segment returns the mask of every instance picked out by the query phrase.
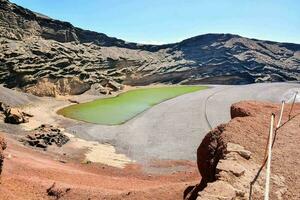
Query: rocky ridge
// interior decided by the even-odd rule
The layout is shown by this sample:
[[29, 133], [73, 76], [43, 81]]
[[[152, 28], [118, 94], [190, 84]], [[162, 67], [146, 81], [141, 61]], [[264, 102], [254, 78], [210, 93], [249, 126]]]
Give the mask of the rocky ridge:
[[[237, 35], [225, 34], [209, 34], [197, 36], [178, 43], [163, 45], [145, 45], [133, 43], [129, 43], [119, 39], [109, 37], [104, 34], [86, 30], [75, 27], [69, 23], [53, 19], [13, 4], [6, 0], [0, 0], [0, 82], [6, 86], [12, 88], [16, 87], [40, 95], [66, 94], [64, 93], [79, 94], [91, 88], [104, 94], [113, 92], [122, 89], [122, 84], [137, 85], [145, 85], [153, 83], [170, 83], [193, 84], [203, 83], [236, 84], [243, 84], [257, 82], [284, 81], [300, 81], [300, 45], [296, 44], [270, 42], [246, 38]], [[69, 90], [58, 88], [61, 82], [72, 84], [69, 80], [76, 77], [82, 82], [77, 81], [81, 86], [79, 91]], [[43, 86], [40, 93], [40, 83], [44, 83], [54, 90], [49, 94], [44, 94]]]

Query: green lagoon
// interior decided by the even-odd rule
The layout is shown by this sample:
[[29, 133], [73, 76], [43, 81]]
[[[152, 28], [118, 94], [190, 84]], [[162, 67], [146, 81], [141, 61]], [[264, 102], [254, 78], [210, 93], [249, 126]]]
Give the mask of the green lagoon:
[[129, 120], [144, 111], [159, 103], [172, 98], [185, 94], [205, 89], [208, 87], [204, 86], [166, 86], [164, 87], [158, 87], [137, 89], [128, 91], [120, 94], [114, 97], [100, 99], [85, 103], [78, 104], [69, 106], [58, 111], [58, 114], [62, 115], [66, 117], [82, 121], [99, 124], [106, 125], [116, 125], [121, 124]]

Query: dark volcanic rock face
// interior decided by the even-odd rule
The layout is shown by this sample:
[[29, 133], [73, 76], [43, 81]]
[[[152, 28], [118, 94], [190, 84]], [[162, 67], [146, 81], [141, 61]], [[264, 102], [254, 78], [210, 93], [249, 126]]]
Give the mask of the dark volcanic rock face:
[[144, 45], [133, 43], [129, 43], [119, 39], [109, 37], [104, 34], [80, 29], [73, 26], [69, 23], [56, 20], [20, 7], [5, 0], [0, 0], [0, 82], [9, 87], [29, 87], [36, 84], [41, 78], [46, 78], [55, 83], [75, 76], [80, 78], [84, 84], [94, 85], [102, 91], [108, 90], [112, 91], [120, 89], [122, 84], [139, 85], [144, 85], [157, 82], [189, 84], [207, 83], [230, 84], [243, 84], [257, 82], [286, 81], [300, 81], [300, 44], [278, 43], [251, 39], [229, 34], [207, 34], [188, 39], [178, 43], [163, 45]]

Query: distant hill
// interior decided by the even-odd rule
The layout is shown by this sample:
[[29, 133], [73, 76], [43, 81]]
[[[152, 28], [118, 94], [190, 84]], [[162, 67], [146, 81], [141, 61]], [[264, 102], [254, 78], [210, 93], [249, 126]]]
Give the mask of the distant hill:
[[[128, 42], [99, 33], [78, 28], [67, 22], [52, 19], [42, 14], [36, 13], [4, 0], [0, 0], [0, 82], [9, 87], [29, 88], [36, 85], [43, 77], [57, 86], [59, 80], [77, 77], [85, 84], [89, 85], [96, 90], [100, 89], [117, 90], [121, 88], [122, 84], [137, 85], [145, 85], [153, 83], [170, 83], [193, 84], [207, 83], [222, 84], [244, 84], [258, 82], [293, 81], [300, 81], [300, 45], [296, 44], [272, 42], [246, 38], [237, 35], [227, 34], [206, 34], [187, 39], [178, 43], [162, 45], [146, 45]], [[70, 80], [63, 83], [69, 84]]]

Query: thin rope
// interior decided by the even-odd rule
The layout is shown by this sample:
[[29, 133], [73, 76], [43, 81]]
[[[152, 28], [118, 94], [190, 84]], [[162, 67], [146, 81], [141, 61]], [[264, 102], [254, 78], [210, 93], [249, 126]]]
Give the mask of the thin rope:
[[298, 94], [298, 92], [295, 92], [295, 94], [291, 108], [289, 112], [289, 116], [288, 114], [289, 119], [290, 119], [293, 108], [296, 100], [296, 98]]
[[[266, 164], [268, 156], [267, 155], [268, 142], [267, 144], [266, 142], [265, 157], [262, 164], [254, 178], [250, 183], [249, 196], [249, 200], [253, 199], [252, 198], [253, 186], [257, 180], [261, 173], [261, 172]], [[286, 124], [297, 116], [300, 115], [300, 113], [297, 114], [292, 117], [289, 117], [287, 121], [282, 124], [281, 125], [281, 120], [279, 120], [275, 130], [274, 137], [273, 139], [271, 148], [273, 147], [275, 142], [278, 130]], [[271, 140], [270, 139], [270, 135], [268, 133], [268, 137], [267, 141]], [[284, 102], [282, 102], [282, 105], [281, 110], [283, 110]], [[296, 99], [297, 92], [296, 94], [294, 99]], [[292, 111], [293, 107], [291, 107], [291, 109]], [[290, 112], [291, 114], [291, 110]], [[279, 123], [279, 127], [278, 125]], [[282, 112], [283, 114], [283, 111]]]
[[283, 113], [285, 102], [286, 101], [282, 101], [282, 103], [280, 115], [276, 128], [277, 129], [280, 127]]

